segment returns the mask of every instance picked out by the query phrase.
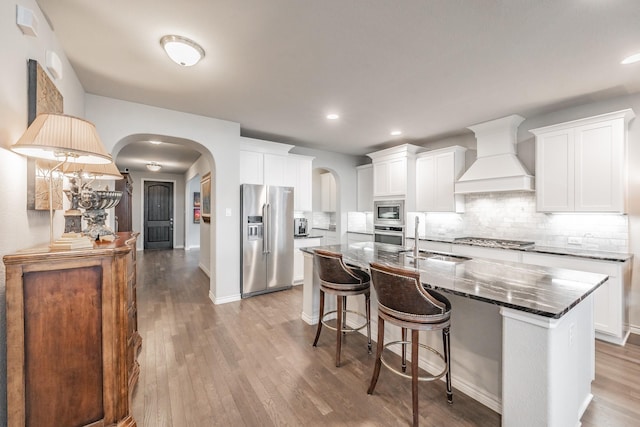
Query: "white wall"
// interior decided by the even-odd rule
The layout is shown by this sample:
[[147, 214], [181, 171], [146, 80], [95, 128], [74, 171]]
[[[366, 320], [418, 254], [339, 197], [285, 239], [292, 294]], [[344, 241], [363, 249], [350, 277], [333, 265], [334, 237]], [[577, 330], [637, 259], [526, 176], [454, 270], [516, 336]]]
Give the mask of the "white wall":
[[[210, 277], [215, 275], [211, 268], [211, 260], [216, 256], [210, 251], [216, 249], [211, 247], [211, 224], [201, 221], [199, 228], [199, 240], [200, 244], [199, 263], [200, 268]], [[202, 155], [190, 168], [185, 175], [185, 179], [190, 180], [197, 176], [201, 177], [211, 170], [205, 158]], [[238, 287], [239, 285], [239, 276], [238, 278]]]
[[[45, 54], [47, 49], [55, 51], [61, 59], [63, 70], [63, 79], [54, 83], [63, 96], [64, 108], [65, 113], [78, 116], [84, 116], [84, 91], [67, 60], [63, 50], [47, 24], [35, 1], [31, 0], [21, 0], [19, 4], [32, 10], [39, 21], [38, 37], [24, 36], [15, 23], [16, 11], [16, 3], [12, 1], [0, 1], [0, 50], [2, 54], [2, 65], [0, 69], [0, 195], [2, 199], [0, 206], [0, 256], [31, 246], [48, 243], [49, 237], [49, 212], [26, 211], [26, 159], [10, 151], [9, 147], [17, 141], [27, 127], [27, 59], [36, 59], [41, 65], [45, 64]], [[5, 271], [4, 264], [0, 262], [0, 403], [0, 425], [6, 425], [6, 328], [5, 297]], [[65, 227], [61, 211], [55, 214], [54, 235], [60, 235]]]
[[[212, 221], [209, 227], [202, 225], [201, 230], [212, 238], [210, 264], [212, 271], [210, 289], [210, 297], [217, 303], [239, 299], [239, 241], [238, 237], [239, 223], [239, 192], [237, 183], [239, 182], [239, 124], [221, 120], [92, 95], [86, 95], [86, 118], [94, 123], [107, 150], [116, 156], [129, 135], [148, 134], [164, 135], [181, 139], [182, 143], [202, 153], [212, 173]], [[225, 216], [228, 208], [231, 212], [231, 216]], [[201, 250], [206, 241], [201, 238]], [[216, 264], [226, 268], [216, 269]]]
[[[341, 241], [346, 241], [347, 223], [347, 212], [357, 210], [357, 181], [356, 166], [362, 164], [362, 158], [360, 157], [301, 147], [295, 147], [290, 152], [296, 154], [305, 155], [314, 157], [313, 164], [313, 169], [320, 168], [325, 169], [332, 172], [336, 182], [336, 229], [337, 235]], [[313, 199], [313, 206], [316, 206], [316, 195], [314, 190]]]

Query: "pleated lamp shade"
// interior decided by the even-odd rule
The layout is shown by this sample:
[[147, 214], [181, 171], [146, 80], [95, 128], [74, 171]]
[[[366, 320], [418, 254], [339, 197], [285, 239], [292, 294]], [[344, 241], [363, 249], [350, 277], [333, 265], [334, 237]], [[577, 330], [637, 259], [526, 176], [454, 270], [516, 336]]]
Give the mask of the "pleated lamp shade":
[[78, 173], [86, 174], [93, 178], [100, 180], [119, 180], [124, 178], [120, 173], [113, 162], [106, 164], [86, 164], [70, 162], [63, 165], [63, 174], [69, 174]]
[[105, 164], [112, 163], [112, 158], [106, 151], [93, 124], [85, 120], [71, 116], [59, 114], [39, 114], [17, 142], [10, 148], [16, 152], [31, 157], [60, 161], [73, 160], [77, 163], [92, 164]]

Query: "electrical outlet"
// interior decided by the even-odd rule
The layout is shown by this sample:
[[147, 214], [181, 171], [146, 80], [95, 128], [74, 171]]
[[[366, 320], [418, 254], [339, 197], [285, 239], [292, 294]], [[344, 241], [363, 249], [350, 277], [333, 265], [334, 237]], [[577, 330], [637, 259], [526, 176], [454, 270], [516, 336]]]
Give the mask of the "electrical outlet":
[[583, 243], [583, 239], [579, 237], [568, 237], [568, 244], [573, 245], [582, 245]]

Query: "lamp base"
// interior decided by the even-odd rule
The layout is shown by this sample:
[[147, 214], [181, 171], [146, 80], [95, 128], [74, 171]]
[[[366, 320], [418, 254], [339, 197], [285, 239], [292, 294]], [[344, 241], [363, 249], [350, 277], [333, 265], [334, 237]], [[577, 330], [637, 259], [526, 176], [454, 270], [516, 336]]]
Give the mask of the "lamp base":
[[93, 248], [93, 242], [89, 238], [85, 236], [80, 233], [75, 233], [64, 233], [61, 238], [50, 244], [50, 248], [53, 250], [65, 250], [74, 249]]
[[72, 209], [65, 211], [64, 216], [65, 220], [65, 224], [64, 233], [81, 233], [82, 229], [81, 219], [82, 215], [80, 211], [76, 209]]

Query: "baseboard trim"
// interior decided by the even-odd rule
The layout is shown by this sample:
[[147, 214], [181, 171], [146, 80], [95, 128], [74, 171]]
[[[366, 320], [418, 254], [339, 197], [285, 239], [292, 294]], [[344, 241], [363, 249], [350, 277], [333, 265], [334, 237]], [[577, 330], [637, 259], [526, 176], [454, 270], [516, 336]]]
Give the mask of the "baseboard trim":
[[193, 246], [189, 246], [185, 248], [186, 251], [195, 250], [197, 249], [198, 251], [200, 248], [200, 246], [199, 245], [195, 245]]
[[201, 270], [210, 278], [210, 271], [203, 265], [205, 264], [199, 263], [198, 265]]
[[310, 316], [303, 312], [301, 314], [301, 319], [306, 323], [310, 325], [317, 325], [319, 318], [319, 316]]
[[220, 298], [216, 298], [212, 291], [209, 292], [209, 297], [212, 302], [216, 305], [226, 304], [227, 303], [239, 301], [241, 300], [241, 295], [239, 294], [233, 295], [226, 297]]

